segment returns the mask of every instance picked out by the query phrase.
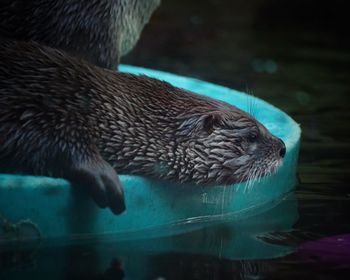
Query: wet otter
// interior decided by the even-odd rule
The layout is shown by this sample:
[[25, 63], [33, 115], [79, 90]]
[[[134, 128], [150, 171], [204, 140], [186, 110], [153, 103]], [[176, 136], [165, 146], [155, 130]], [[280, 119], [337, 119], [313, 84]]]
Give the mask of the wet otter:
[[80, 57], [98, 66], [111, 69], [116, 69], [120, 58], [131, 50], [136, 43], [144, 26], [148, 22], [151, 15], [160, 3], [160, 0], [45, 0], [0, 0], [0, 36], [22, 41], [28, 41], [32, 40], [51, 47], [64, 50], [74, 56]]
[[269, 133], [265, 127], [248, 114], [229, 104], [195, 94], [173, 86], [167, 83], [148, 77], [115, 72], [96, 67], [84, 61], [70, 56], [61, 51], [33, 43], [2, 40], [0, 44], [0, 172], [25, 173], [65, 178], [76, 184], [82, 185], [89, 189], [99, 206], [111, 208], [114, 213], [121, 213], [124, 209], [123, 191], [115, 171], [119, 173], [135, 174], [198, 185], [231, 184], [270, 174], [280, 165], [285, 152], [285, 147], [282, 141]]

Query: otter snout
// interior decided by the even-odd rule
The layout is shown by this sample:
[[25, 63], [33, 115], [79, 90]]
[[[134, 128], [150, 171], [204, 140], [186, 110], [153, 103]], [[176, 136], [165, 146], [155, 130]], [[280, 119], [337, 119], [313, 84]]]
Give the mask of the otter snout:
[[281, 146], [279, 150], [279, 156], [280, 154], [281, 158], [285, 158], [284, 157], [286, 153], [286, 147], [284, 142], [282, 141], [284, 140], [279, 139], [280, 145]]

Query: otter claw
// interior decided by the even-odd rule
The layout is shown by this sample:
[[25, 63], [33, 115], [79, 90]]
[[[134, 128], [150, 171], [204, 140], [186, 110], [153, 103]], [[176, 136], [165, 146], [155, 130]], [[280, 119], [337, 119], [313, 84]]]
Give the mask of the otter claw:
[[123, 189], [117, 174], [112, 168], [113, 167], [105, 166], [103, 168], [95, 167], [81, 167], [70, 172], [70, 176], [67, 176], [67, 179], [71, 181], [75, 185], [85, 188], [87, 188], [92, 197], [96, 203], [99, 207], [104, 208], [109, 207], [114, 214], [121, 214], [125, 209], [125, 205]]
[[111, 174], [115, 176], [108, 176], [104, 174], [101, 177], [106, 187], [106, 193], [107, 203], [109, 207], [114, 214], [121, 214], [127, 208], [125, 207], [124, 194], [123, 189], [118, 176], [115, 174]]

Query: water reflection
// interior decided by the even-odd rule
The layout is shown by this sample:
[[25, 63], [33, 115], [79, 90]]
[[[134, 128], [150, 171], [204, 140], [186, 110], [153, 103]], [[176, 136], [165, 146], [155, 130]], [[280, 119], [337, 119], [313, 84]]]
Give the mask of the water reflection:
[[22, 279], [24, 271], [27, 279], [47, 279], [47, 273], [51, 273], [50, 279], [193, 279], [225, 279], [226, 275], [235, 275], [241, 279], [247, 279], [253, 275], [265, 274], [269, 269], [263, 260], [288, 255], [294, 251], [294, 246], [266, 242], [262, 237], [277, 232], [289, 232], [298, 219], [297, 201], [293, 193], [281, 199], [273, 208], [241, 220], [236, 215], [213, 223], [199, 226], [200, 229], [185, 233], [160, 238], [144, 239], [123, 242], [116, 240], [112, 236], [108, 236], [103, 240], [96, 241], [86, 240], [86, 243], [67, 246], [54, 246], [43, 243], [35, 255], [28, 260], [24, 257], [28, 251], [8, 250], [1, 252], [2, 259], [12, 260], [15, 255], [23, 257], [14, 262], [1, 262], [1, 269], [5, 278], [1, 279]]

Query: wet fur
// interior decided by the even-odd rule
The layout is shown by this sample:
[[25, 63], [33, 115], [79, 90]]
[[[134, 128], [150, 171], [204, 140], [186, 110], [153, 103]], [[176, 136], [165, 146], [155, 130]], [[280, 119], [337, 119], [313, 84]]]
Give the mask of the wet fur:
[[270, 174], [281, 164], [284, 146], [283, 142], [269, 133], [265, 127], [248, 114], [231, 105], [174, 87], [167, 83], [147, 77], [115, 72], [102, 69], [57, 50], [37, 44], [2, 40], [0, 44], [0, 172], [22, 173], [62, 177], [88, 188], [97, 202], [102, 207], [110, 206], [114, 213], [121, 213], [125, 208], [122, 188], [115, 172], [141, 175], [184, 183], [203, 185], [231, 184]]
[[160, 3], [160, 0], [37, 0], [0, 0], [0, 36], [17, 40], [26, 41], [32, 40], [51, 47], [64, 50], [74, 56], [82, 58], [98, 66], [111, 69], [117, 69], [120, 58], [133, 48], [137, 41], [144, 26], [148, 22], [151, 15]]

